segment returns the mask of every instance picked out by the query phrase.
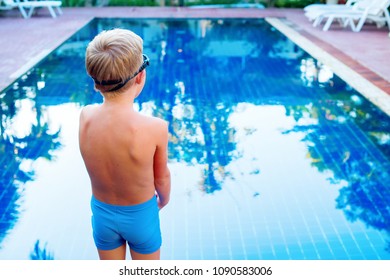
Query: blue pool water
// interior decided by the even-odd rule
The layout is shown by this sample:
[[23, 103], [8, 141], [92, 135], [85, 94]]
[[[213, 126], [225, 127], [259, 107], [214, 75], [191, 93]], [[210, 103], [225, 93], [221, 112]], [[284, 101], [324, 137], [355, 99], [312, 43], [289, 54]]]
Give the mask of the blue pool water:
[[331, 69], [315, 60], [263, 20], [231, 19], [227, 20], [95, 19], [0, 94], [1, 131], [0, 151], [0, 259], [98, 259], [91, 235], [89, 200], [91, 195], [88, 177], [78, 150], [78, 119], [81, 108], [87, 104], [102, 102], [101, 96], [94, 91], [91, 79], [85, 74], [84, 54], [87, 43], [101, 30], [117, 27], [128, 28], [143, 36], [145, 53], [150, 57], [151, 65], [147, 70], [147, 85], [135, 104], [137, 109], [145, 114], [159, 116], [170, 123], [169, 165], [172, 173], [172, 201], [161, 213], [163, 240], [162, 259], [310, 259], [390, 259], [390, 118], [332, 73]]

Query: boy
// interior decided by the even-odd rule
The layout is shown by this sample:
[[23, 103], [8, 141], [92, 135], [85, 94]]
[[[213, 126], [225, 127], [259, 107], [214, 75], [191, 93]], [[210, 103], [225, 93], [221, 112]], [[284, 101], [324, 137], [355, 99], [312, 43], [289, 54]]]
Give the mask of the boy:
[[149, 60], [143, 53], [143, 41], [139, 36], [128, 30], [116, 29], [108, 31], [103, 31], [90, 42], [86, 51], [86, 70], [95, 82], [95, 87], [104, 97], [104, 104], [84, 107], [80, 115], [79, 143], [82, 156], [91, 181], [92, 191], [91, 207], [93, 215], [92, 219], [93, 235], [100, 259], [126, 259], [126, 240], [129, 245], [132, 259], [160, 259], [161, 236], [159, 218], [159, 211], [168, 203], [170, 195], [170, 172], [167, 165], [168, 127], [166, 122], [160, 119], [141, 115], [133, 109], [134, 100], [140, 93], [144, 87], [146, 76], [145, 68], [149, 65]]

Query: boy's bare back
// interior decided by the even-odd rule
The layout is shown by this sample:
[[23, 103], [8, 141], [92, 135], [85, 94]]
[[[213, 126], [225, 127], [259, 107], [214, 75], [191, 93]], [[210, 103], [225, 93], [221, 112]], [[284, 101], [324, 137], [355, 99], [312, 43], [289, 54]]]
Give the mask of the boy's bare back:
[[157, 118], [142, 115], [131, 108], [132, 104], [106, 104], [84, 107], [80, 117], [80, 149], [91, 180], [93, 194], [97, 199], [110, 204], [119, 205], [129, 205], [141, 203], [151, 198], [158, 189], [159, 180], [163, 180], [167, 177], [169, 172], [166, 167], [167, 155], [168, 134], [166, 122]]

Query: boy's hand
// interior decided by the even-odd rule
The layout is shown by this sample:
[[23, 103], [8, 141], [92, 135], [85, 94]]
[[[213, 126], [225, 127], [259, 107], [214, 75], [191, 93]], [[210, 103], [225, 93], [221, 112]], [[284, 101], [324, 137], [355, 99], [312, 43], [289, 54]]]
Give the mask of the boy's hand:
[[167, 203], [165, 203], [161, 202], [161, 200], [159, 196], [157, 195], [159, 194], [156, 194], [158, 207], [160, 211], [165, 205], [166, 207]]

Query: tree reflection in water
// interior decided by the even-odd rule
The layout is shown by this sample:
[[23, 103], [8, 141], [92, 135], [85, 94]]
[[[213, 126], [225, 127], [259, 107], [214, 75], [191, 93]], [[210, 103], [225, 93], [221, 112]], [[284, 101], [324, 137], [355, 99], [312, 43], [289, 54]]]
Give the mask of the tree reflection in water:
[[[0, 178], [1, 189], [0, 200], [0, 215], [1, 219], [0, 228], [0, 243], [10, 229], [12, 229], [18, 218], [19, 214], [19, 200], [23, 193], [24, 185], [29, 181], [34, 179], [34, 171], [32, 163], [39, 158], [44, 158], [48, 160], [53, 160], [53, 152], [61, 147], [59, 136], [60, 130], [52, 132], [46, 115], [44, 106], [39, 104], [37, 96], [38, 88], [30, 86], [32, 80], [36, 79], [32, 73], [26, 75], [10, 89], [2, 94], [0, 109], [1, 118], [0, 129], [1, 136], [0, 143], [1, 160], [3, 168], [2, 174]], [[26, 110], [34, 114], [34, 119], [27, 120], [23, 119], [23, 125], [19, 127], [14, 126], [15, 119]]]
[[42, 247], [40, 244], [40, 240], [37, 240], [34, 246], [34, 248], [31, 252], [30, 255], [30, 259], [33, 260], [54, 260], [54, 256], [47, 248], [47, 244], [46, 244]]
[[[25, 184], [34, 179], [34, 162], [41, 157], [50, 161], [56, 158], [54, 152], [61, 148], [61, 128], [55, 129], [51, 128], [50, 117], [45, 110], [50, 106], [55, 106], [65, 103], [72, 102], [82, 104], [92, 103], [101, 101], [101, 96], [91, 94], [92, 88], [90, 78], [85, 75], [84, 64], [84, 54], [86, 45], [91, 35], [91, 31], [87, 28], [72, 37], [44, 60], [25, 74], [0, 94], [0, 112], [1, 116], [0, 131], [1, 135], [0, 144], [0, 160], [4, 167], [0, 179], [0, 245], [9, 231], [13, 228], [19, 217], [21, 209], [21, 201]], [[36, 244], [36, 249], [40, 247]]]
[[[274, 33], [265, 32], [263, 41], [258, 39], [254, 30], [269, 29], [268, 25], [250, 23], [246, 24], [245, 20], [235, 22], [219, 20], [199, 20], [194, 21], [169, 21], [149, 26], [154, 30], [155, 37], [145, 44], [144, 48], [155, 55], [157, 65], [148, 74], [149, 83], [144, 90], [147, 94], [142, 95], [137, 99], [141, 109], [143, 103], [153, 99], [152, 114], [167, 120], [170, 125], [170, 144], [169, 157], [171, 161], [181, 162], [201, 168], [201, 179], [198, 186], [203, 192], [211, 194], [222, 188], [225, 180], [231, 177], [226, 168], [232, 160], [237, 159], [240, 155], [236, 148], [235, 129], [229, 122], [229, 117], [240, 102], [259, 104], [263, 102], [257, 94], [263, 90], [251, 84], [267, 71], [265, 62], [271, 53], [275, 54], [274, 48], [264, 42], [278, 36]], [[287, 62], [283, 59], [276, 57], [277, 61], [285, 66]], [[254, 67], [254, 63], [265, 67]], [[157, 44], [161, 49], [154, 49]], [[284, 79], [278, 75], [276, 79]], [[221, 73], [227, 74], [221, 78]], [[243, 30], [242, 24], [247, 25]]]
[[[347, 90], [334, 87], [334, 83], [341, 84], [337, 77], [332, 79], [332, 85], [326, 88], [327, 94], [323, 99], [312, 101], [305, 105], [286, 107], [287, 115], [294, 116], [297, 123], [307, 123], [311, 125], [297, 125], [287, 133], [299, 131], [305, 133], [303, 140], [307, 143], [308, 153], [313, 165], [321, 172], [332, 170], [332, 177], [328, 179], [335, 183], [346, 182], [346, 186], [341, 188], [335, 202], [337, 209], [343, 210], [347, 219], [352, 222], [359, 220], [365, 223], [365, 225], [387, 233], [389, 239], [387, 249], [390, 253], [390, 191], [388, 187], [390, 184], [389, 165], [390, 153], [390, 125], [388, 116], [376, 108], [362, 97]], [[313, 79], [318, 82], [318, 76]]]

